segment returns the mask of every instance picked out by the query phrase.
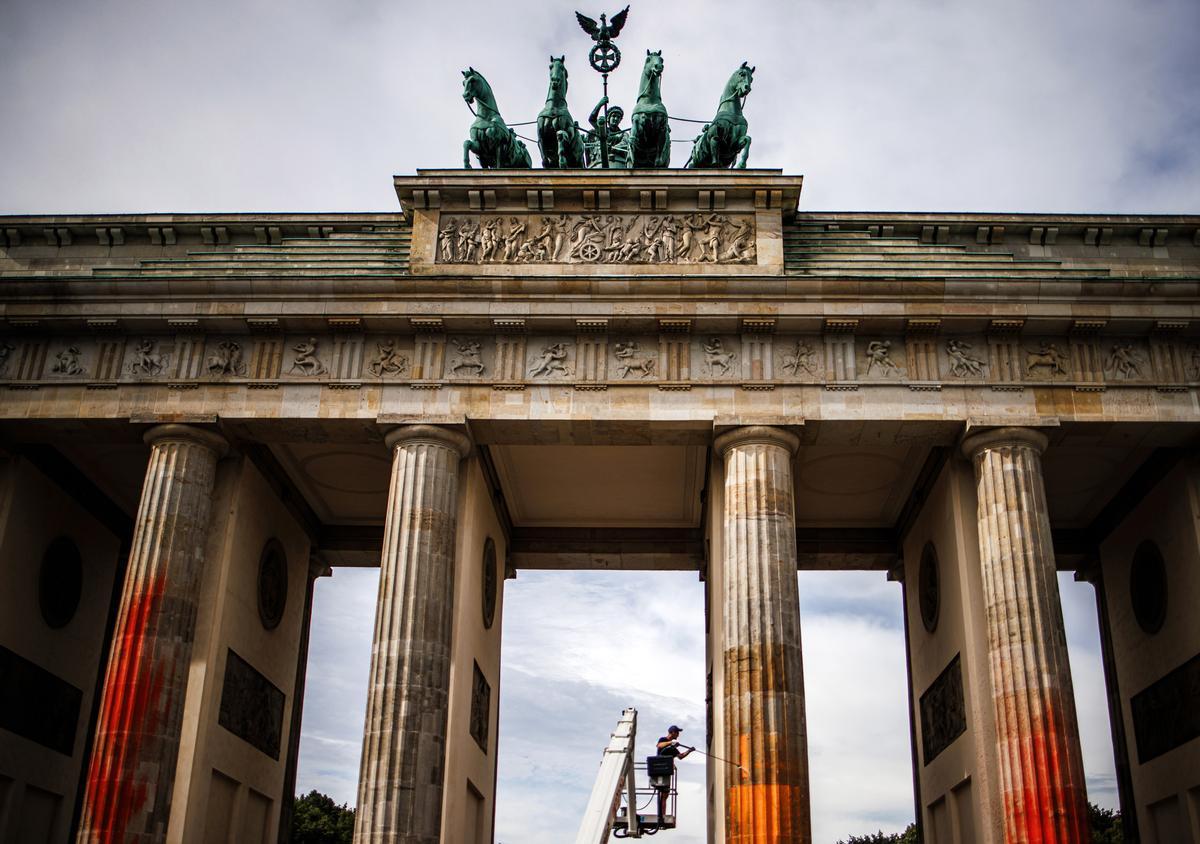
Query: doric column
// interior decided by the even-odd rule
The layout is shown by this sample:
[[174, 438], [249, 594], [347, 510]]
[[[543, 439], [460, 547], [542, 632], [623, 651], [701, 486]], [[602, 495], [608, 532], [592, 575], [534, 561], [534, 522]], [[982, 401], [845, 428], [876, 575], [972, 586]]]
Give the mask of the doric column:
[[725, 432], [713, 443], [725, 464], [724, 505], [724, 554], [725, 716], [724, 757], [742, 764], [745, 773], [731, 767], [726, 775], [726, 844], [742, 844], [810, 842], [811, 836], [805, 707], [798, 594], [792, 459], [800, 441], [793, 434], [777, 428], [753, 426]]
[[188, 426], [171, 424], [154, 427], [145, 436], [151, 452], [135, 524], [127, 574], [105, 679], [94, 747], [90, 761], [78, 841], [108, 844], [146, 844], [165, 841], [176, 769], [186, 685], [193, 641], [216, 464], [228, 445], [218, 434]]
[[392, 430], [385, 439], [394, 456], [385, 528], [354, 836], [355, 844], [438, 844], [440, 834], [449, 682], [458, 468], [471, 445], [464, 435], [437, 426], [415, 425]]
[[973, 461], [977, 488], [980, 555], [988, 636], [989, 665], [994, 695], [1006, 842], [1089, 842], [1085, 782], [1040, 456], [1048, 443], [1045, 435], [1028, 428], [999, 428], [967, 437], [962, 451]]

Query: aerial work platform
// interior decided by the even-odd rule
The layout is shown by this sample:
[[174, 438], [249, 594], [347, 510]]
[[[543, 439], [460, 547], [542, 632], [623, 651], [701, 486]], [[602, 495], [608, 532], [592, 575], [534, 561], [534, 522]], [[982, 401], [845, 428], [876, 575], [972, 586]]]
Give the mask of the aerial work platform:
[[[603, 844], [610, 838], [636, 838], [675, 828], [677, 791], [673, 758], [665, 757], [670, 763], [670, 774], [648, 769], [648, 763], [635, 763], [637, 709], [627, 708], [623, 713], [604, 752], [603, 759], [575, 840], [577, 844]], [[638, 771], [646, 775], [649, 786], [638, 789], [636, 781]], [[638, 807], [649, 807], [653, 805], [655, 812], [643, 814]], [[660, 793], [663, 812], [658, 811]], [[653, 765], [654, 756], [647, 762]]]

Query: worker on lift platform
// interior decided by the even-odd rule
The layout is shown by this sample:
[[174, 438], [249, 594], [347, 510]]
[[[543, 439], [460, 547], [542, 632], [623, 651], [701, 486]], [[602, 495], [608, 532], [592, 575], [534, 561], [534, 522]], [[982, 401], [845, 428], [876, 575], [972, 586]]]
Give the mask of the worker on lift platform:
[[657, 757], [664, 759], [670, 759], [669, 767], [663, 764], [660, 776], [656, 776], [657, 771], [648, 771], [657, 790], [658, 823], [660, 828], [665, 825], [665, 816], [667, 801], [671, 786], [671, 777], [674, 772], [674, 760], [686, 758], [694, 750], [685, 746], [681, 751], [678, 739], [682, 729], [674, 724], [668, 728], [667, 735], [660, 737], [657, 743]]
[[659, 738], [657, 745], [657, 751], [659, 756], [664, 756], [682, 759], [691, 753], [694, 748], [686, 748], [681, 751], [678, 739], [682, 731], [680, 727], [673, 725], [668, 728], [667, 735]]

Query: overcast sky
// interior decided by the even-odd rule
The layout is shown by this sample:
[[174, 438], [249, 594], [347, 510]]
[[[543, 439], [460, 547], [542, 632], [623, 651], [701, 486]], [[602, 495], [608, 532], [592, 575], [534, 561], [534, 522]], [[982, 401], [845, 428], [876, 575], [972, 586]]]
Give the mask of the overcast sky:
[[[600, 94], [599, 79], [586, 67], [587, 38], [574, 23], [575, 2], [394, 2], [283, 0], [0, 0], [0, 213], [396, 210], [390, 176], [424, 167], [457, 167], [471, 116], [461, 98], [461, 70], [471, 65], [487, 76], [510, 123], [533, 119], [544, 102], [548, 56], [566, 54], [573, 114], [581, 123]], [[1179, 213], [1200, 211], [1200, 4], [1194, 0], [1117, 0], [737, 2], [641, 0], [619, 40], [626, 61], [612, 78], [612, 100], [630, 109], [646, 48], [664, 51], [663, 100], [673, 116], [707, 120], [730, 73], [746, 59], [758, 68], [746, 111], [754, 141], [750, 163], [806, 175], [802, 210], [967, 210]], [[605, 741], [623, 706], [639, 706], [648, 740], [677, 720], [690, 741], [703, 739], [702, 591], [694, 575], [525, 574], [507, 585], [502, 679], [498, 837], [504, 844], [560, 844], [577, 823]], [[906, 825], [912, 814], [899, 589], [877, 573], [801, 574], [815, 841]], [[354, 802], [377, 571], [340, 570], [317, 586], [299, 786]], [[1116, 805], [1091, 587], [1063, 578], [1062, 587], [1091, 799]], [[702, 763], [683, 762], [683, 820], [676, 844], [702, 842]], [[693, 125], [675, 123], [674, 138], [688, 139]], [[675, 144], [675, 166], [686, 160], [688, 144]], [[620, 7], [584, 7], [594, 17]]]
[[[569, 104], [581, 123], [600, 94], [599, 78], [585, 63], [590, 41], [573, 20], [576, 0], [389, 2], [306, 0], [0, 0], [0, 76], [5, 90], [0, 120], [0, 212], [395, 210], [390, 176], [423, 167], [461, 166], [461, 146], [472, 118], [461, 98], [461, 70], [471, 65], [487, 76], [508, 122], [533, 120], [545, 100], [548, 56], [565, 54], [570, 76]], [[663, 102], [675, 117], [709, 119], [729, 74], [745, 59], [758, 67], [746, 110], [753, 142], [751, 163], [806, 175], [802, 209], [1159, 212], [1196, 211], [1200, 185], [1200, 6], [1195, 0], [940, 0], [849, 0], [757, 2], [637, 1], [619, 43], [626, 59], [612, 78], [612, 100], [631, 108], [646, 48], [664, 50]], [[694, 125], [676, 122], [673, 137], [687, 139]], [[689, 145], [675, 144], [675, 165], [685, 162]]]

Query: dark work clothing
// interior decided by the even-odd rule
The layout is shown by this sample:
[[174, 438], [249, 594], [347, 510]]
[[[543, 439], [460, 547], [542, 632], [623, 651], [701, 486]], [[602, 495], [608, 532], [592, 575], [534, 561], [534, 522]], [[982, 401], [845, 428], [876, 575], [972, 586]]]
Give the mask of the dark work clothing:
[[[678, 746], [669, 744], [659, 748], [656, 755], [670, 757], [680, 757], [680, 750]], [[672, 741], [667, 735], [659, 738], [659, 743]]]

